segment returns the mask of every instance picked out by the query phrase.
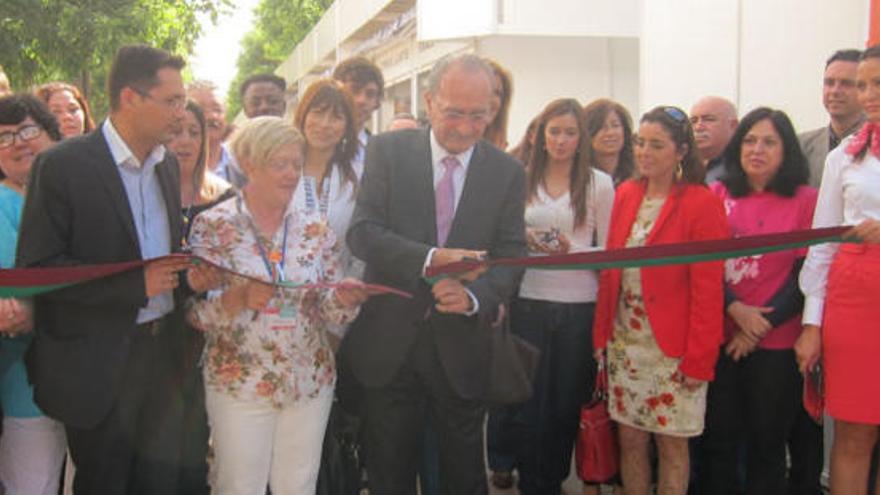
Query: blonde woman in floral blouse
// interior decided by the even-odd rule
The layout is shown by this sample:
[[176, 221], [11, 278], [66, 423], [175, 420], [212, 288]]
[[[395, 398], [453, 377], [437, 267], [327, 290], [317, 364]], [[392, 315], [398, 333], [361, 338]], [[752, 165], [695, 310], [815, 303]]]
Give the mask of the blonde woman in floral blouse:
[[[238, 276], [225, 275], [217, 289], [193, 305], [190, 317], [194, 325], [206, 332], [204, 367], [207, 407], [215, 453], [212, 476], [214, 494], [265, 494], [267, 484], [275, 495], [314, 493], [323, 437], [332, 400], [335, 377], [334, 360], [322, 328], [327, 323], [342, 324], [353, 318], [366, 295], [355, 279], [346, 280], [352, 288], [329, 290], [286, 290]], [[277, 117], [260, 117], [247, 122], [232, 138], [231, 148], [249, 179], [241, 193], [196, 217], [189, 240], [194, 253], [234, 272], [261, 280], [300, 283], [331, 282], [340, 280], [334, 234], [317, 213], [295, 209], [291, 200], [299, 179], [302, 164], [303, 138], [293, 126]]]

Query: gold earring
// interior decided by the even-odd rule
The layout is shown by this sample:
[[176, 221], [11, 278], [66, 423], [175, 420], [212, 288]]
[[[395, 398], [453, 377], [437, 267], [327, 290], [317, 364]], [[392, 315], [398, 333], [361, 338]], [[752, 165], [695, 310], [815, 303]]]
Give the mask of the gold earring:
[[683, 167], [682, 162], [679, 162], [676, 172], [676, 180], [679, 181], [682, 179], [683, 175]]

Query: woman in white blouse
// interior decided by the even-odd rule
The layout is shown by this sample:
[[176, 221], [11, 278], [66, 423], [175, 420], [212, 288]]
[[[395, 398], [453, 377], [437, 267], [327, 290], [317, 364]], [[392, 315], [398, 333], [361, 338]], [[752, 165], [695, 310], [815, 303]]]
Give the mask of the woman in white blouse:
[[295, 209], [292, 198], [302, 170], [303, 140], [298, 130], [278, 117], [259, 117], [246, 122], [232, 137], [231, 146], [249, 181], [238, 194], [196, 217], [189, 240], [194, 254], [246, 277], [225, 275], [218, 289], [194, 304], [190, 316], [194, 325], [206, 332], [204, 372], [207, 410], [212, 433], [214, 452], [212, 484], [214, 493], [229, 495], [263, 495], [269, 485], [274, 495], [296, 495], [315, 492], [322, 442], [333, 395], [335, 363], [323, 329], [328, 322], [342, 325], [353, 318], [366, 295], [355, 279], [345, 279], [351, 288], [323, 289], [282, 289], [265, 282], [316, 283], [333, 282], [341, 280], [334, 233], [318, 213]]
[[880, 46], [874, 46], [863, 53], [857, 71], [858, 99], [867, 117], [867, 122], [861, 130], [843, 141], [827, 158], [813, 222], [815, 228], [842, 225], [858, 225], [850, 232], [864, 244], [824, 244], [811, 248], [800, 276], [801, 287], [806, 297], [803, 315], [804, 330], [795, 347], [800, 369], [805, 373], [813, 371], [821, 356], [823, 363], [826, 409], [835, 420], [831, 464], [831, 493], [851, 494], [866, 493], [871, 453], [880, 432], [880, 382], [877, 378], [880, 367], [880, 305], [877, 298], [880, 293], [880, 147]]
[[[352, 97], [342, 84], [334, 79], [325, 78], [314, 82], [305, 91], [295, 113], [294, 124], [302, 133], [305, 139], [305, 153], [302, 177], [295, 193], [294, 200], [298, 208], [315, 212], [327, 220], [339, 244], [339, 261], [343, 275], [360, 279], [365, 265], [351, 254], [345, 242], [345, 237], [354, 207], [357, 190], [363, 171], [363, 163], [354, 159], [358, 144]], [[335, 340], [343, 336], [344, 326], [334, 325], [327, 329]]]
[[[542, 351], [532, 399], [508, 411], [501, 432], [510, 437], [515, 453], [515, 465], [519, 473], [519, 490], [523, 495], [561, 493], [561, 483], [569, 474], [573, 443], [577, 432], [580, 407], [590, 393], [596, 366], [592, 351], [592, 323], [598, 287], [597, 274], [592, 271], [550, 271], [529, 269], [525, 273], [517, 299], [512, 301], [510, 313], [512, 332], [537, 346]], [[538, 118], [535, 146], [527, 166], [528, 192], [525, 219], [530, 255], [537, 256], [583, 251], [604, 246], [607, 235], [614, 194], [613, 182], [610, 175], [590, 167], [592, 150], [579, 102], [573, 99], [559, 99], [549, 103]]]

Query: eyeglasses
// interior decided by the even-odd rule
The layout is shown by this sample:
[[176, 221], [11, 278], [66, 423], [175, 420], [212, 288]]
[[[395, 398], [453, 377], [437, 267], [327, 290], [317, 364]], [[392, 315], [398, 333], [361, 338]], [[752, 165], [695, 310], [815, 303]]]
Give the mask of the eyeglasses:
[[688, 119], [685, 113], [679, 109], [675, 107], [668, 106], [663, 108], [664, 113], [678, 123], [681, 124], [685, 123]]
[[30, 124], [21, 127], [15, 131], [7, 131], [0, 133], [0, 149], [8, 148], [14, 145], [16, 137], [23, 142], [34, 140], [42, 134], [43, 130], [39, 125]]
[[161, 99], [156, 98], [146, 91], [133, 88], [138, 94], [144, 98], [152, 100], [165, 105], [175, 112], [184, 109], [186, 102], [186, 96], [177, 96]]

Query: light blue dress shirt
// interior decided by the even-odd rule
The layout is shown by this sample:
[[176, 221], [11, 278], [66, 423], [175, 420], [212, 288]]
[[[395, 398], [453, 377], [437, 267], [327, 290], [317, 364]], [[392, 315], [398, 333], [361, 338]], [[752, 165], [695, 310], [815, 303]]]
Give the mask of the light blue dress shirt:
[[[164, 160], [166, 149], [161, 145], [154, 148], [147, 157], [143, 164], [139, 162], [114, 127], [110, 119], [106, 119], [102, 131], [123, 183], [133, 217], [142, 259], [148, 259], [171, 254], [171, 236], [167, 208], [156, 171], [156, 166]], [[148, 322], [159, 318], [172, 311], [174, 306], [172, 292], [166, 292], [150, 298], [146, 307], [140, 309], [136, 320], [138, 324]]]

